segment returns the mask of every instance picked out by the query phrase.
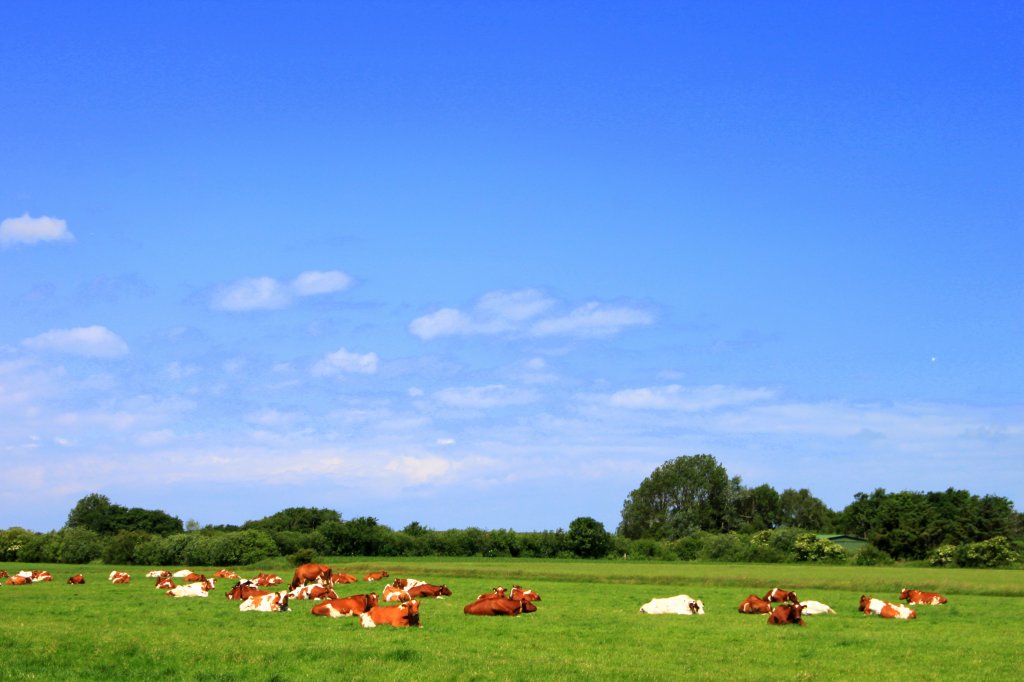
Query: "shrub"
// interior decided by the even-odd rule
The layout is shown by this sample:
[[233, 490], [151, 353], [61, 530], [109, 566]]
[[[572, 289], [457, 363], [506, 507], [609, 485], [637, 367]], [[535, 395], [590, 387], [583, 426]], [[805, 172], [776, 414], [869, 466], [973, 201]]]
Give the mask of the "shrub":
[[813, 533], [803, 533], [796, 538], [793, 548], [798, 561], [810, 561], [814, 562], [825, 561], [842, 561], [846, 555], [845, 548], [829, 540], [817, 538]]
[[1005, 536], [996, 536], [984, 541], [962, 545], [956, 552], [956, 561], [959, 566], [968, 567], [996, 567], [1007, 566], [1019, 560]]
[[941, 567], [951, 566], [955, 563], [958, 546], [951, 544], [943, 544], [933, 549], [929, 554], [928, 559], [929, 565]]
[[868, 544], [855, 554], [853, 564], [860, 566], [871, 566], [890, 565], [894, 563], [894, 559], [885, 551], [876, 547], [872, 544]]
[[99, 534], [85, 527], [75, 527], [62, 530], [59, 546], [59, 560], [64, 563], [73, 564], [81, 564], [88, 563], [102, 556], [103, 550], [103, 541]]
[[311, 548], [302, 548], [291, 554], [287, 557], [289, 561], [293, 566], [297, 566], [305, 564], [312, 563], [315, 557], [315, 550]]
[[137, 530], [121, 530], [107, 538], [102, 550], [102, 559], [105, 564], [131, 564], [135, 562], [135, 552], [136, 546], [148, 540], [152, 537], [149, 533]]

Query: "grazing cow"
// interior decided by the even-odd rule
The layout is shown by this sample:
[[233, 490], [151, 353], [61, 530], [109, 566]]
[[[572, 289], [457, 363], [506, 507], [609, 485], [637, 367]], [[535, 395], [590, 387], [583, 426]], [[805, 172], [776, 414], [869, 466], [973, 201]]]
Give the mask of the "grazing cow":
[[213, 579], [200, 582], [195, 582], [177, 586], [166, 591], [165, 595], [176, 597], [209, 597], [209, 589], [213, 589]]
[[241, 580], [240, 576], [232, 570], [225, 569], [221, 569], [214, 573], [213, 576], [215, 578], [221, 578], [231, 580]]
[[17, 575], [10, 577], [5, 581], [4, 585], [27, 585], [33, 582], [32, 578], [20, 575]]
[[332, 584], [343, 584], [354, 583], [358, 581], [356, 577], [346, 573], [332, 573]]
[[305, 585], [297, 587], [289, 591], [290, 598], [295, 599], [322, 600], [325, 599], [336, 599], [339, 597], [332, 588], [314, 584], [315, 585]]
[[179, 578], [183, 578], [194, 572], [189, 569], [182, 569], [173, 573], [171, 577]]
[[537, 608], [530, 600], [514, 600], [501, 597], [490, 597], [476, 600], [464, 607], [464, 614], [484, 616], [516, 616], [522, 613], [536, 612]]
[[172, 577], [168, 574], [167, 576], [161, 577], [157, 577], [155, 585], [156, 589], [161, 589], [165, 590], [172, 589], [177, 586], [176, 585]]
[[378, 599], [376, 593], [367, 593], [369, 594], [353, 595], [348, 597], [326, 601], [313, 607], [311, 611], [313, 615], [336, 618], [363, 614], [378, 605]]
[[371, 572], [365, 576], [365, 580], [369, 582], [376, 581], [380, 580], [386, 577], [389, 577], [389, 573], [386, 571], [380, 571], [378, 572]]
[[72, 576], [67, 580], [67, 584], [73, 584], [77, 585], [81, 584], [85, 584], [85, 577], [81, 574], [77, 574]]
[[130, 583], [131, 578], [129, 573], [122, 572], [112, 570], [108, 577], [109, 581], [114, 584], [126, 584]]
[[877, 599], [862, 595], [858, 609], [866, 615], [876, 614], [884, 618], [905, 619], [916, 619], [916, 612], [904, 604], [894, 604]]
[[835, 614], [836, 612], [829, 606], [821, 602], [813, 600], [806, 600], [799, 603], [803, 608], [802, 615], [812, 615]]
[[235, 584], [225, 595], [228, 600], [244, 600], [253, 596], [274, 594], [274, 592], [261, 590], [254, 586], [251, 581], [246, 581], [242, 580]]
[[282, 578], [274, 574], [269, 574], [259, 573], [251, 582], [257, 586], [271, 586], [279, 584], [283, 582]]
[[772, 609], [770, 602], [764, 600], [751, 593], [739, 606], [737, 610], [741, 613], [756, 614], [767, 614], [771, 613]]
[[423, 597], [432, 598], [441, 598], [452, 595], [451, 591], [445, 584], [439, 585], [421, 584], [408, 589], [407, 592], [410, 597], [418, 599]]
[[640, 609], [640, 613], [650, 614], [695, 615], [705, 615], [704, 606], [701, 600], [692, 598], [685, 594], [667, 598], [656, 598], [645, 604]]
[[781, 589], [777, 587], [769, 591], [762, 599], [768, 602], [788, 602], [795, 604], [799, 602], [799, 600], [794, 592]]
[[903, 600], [907, 600], [908, 604], [923, 605], [935, 605], [944, 604], [948, 602], [947, 598], [937, 593], [931, 592], [924, 592], [914, 589], [902, 588], [899, 599]]
[[288, 592], [273, 592], [269, 594], [263, 594], [250, 597], [241, 602], [239, 606], [240, 611], [284, 612], [289, 611], [288, 603], [289, 599]]
[[412, 598], [407, 591], [390, 583], [382, 588], [382, 600], [385, 602], [409, 602]]
[[144, 577], [151, 578], [163, 578], [172, 576], [169, 571], [163, 570], [153, 570], [146, 573]]
[[298, 587], [313, 582], [322, 585], [332, 585], [332, 571], [330, 566], [310, 563], [300, 565], [296, 568], [291, 582], [289, 588], [293, 590]]
[[390, 625], [394, 627], [422, 627], [419, 618], [419, 605], [416, 600], [412, 600], [395, 607], [374, 607], [360, 615], [360, 624], [365, 628], [373, 628], [379, 625]]
[[509, 597], [514, 600], [525, 599], [529, 601], [541, 601], [541, 596], [531, 589], [524, 589], [518, 585], [513, 585], [510, 592]]
[[799, 602], [791, 605], [783, 604], [774, 608], [769, 616], [767, 623], [780, 625], [793, 624], [804, 626], [805, 623], [801, 616], [803, 607]]

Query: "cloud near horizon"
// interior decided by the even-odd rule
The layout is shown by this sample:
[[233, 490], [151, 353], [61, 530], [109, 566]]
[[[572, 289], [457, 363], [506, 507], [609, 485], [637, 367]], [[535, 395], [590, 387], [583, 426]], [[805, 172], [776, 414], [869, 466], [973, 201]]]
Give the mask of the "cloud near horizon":
[[305, 271], [290, 282], [283, 283], [271, 277], [242, 278], [221, 288], [214, 295], [211, 304], [212, 309], [234, 312], [256, 310], [270, 310], [283, 308], [293, 303], [296, 298], [323, 295], [346, 290], [352, 285], [352, 278], [343, 271]]
[[21, 217], [4, 219], [0, 224], [0, 247], [5, 247], [16, 244], [35, 244], [40, 242], [59, 241], [74, 241], [74, 235], [67, 229], [66, 220], [44, 216], [33, 218], [26, 212]]
[[409, 332], [424, 340], [445, 336], [464, 335], [491, 335], [504, 334], [539, 337], [560, 335], [584, 337], [605, 336], [617, 333], [628, 327], [651, 324], [655, 319], [651, 311], [625, 306], [611, 306], [597, 302], [590, 302], [576, 308], [565, 314], [548, 314], [556, 304], [555, 300], [535, 289], [484, 293], [470, 309], [465, 311], [454, 308], [443, 308], [415, 319], [409, 324]]
[[101, 325], [66, 329], [54, 329], [34, 337], [24, 339], [21, 344], [30, 350], [52, 352], [99, 358], [113, 358], [125, 355], [129, 352], [128, 344], [116, 334]]

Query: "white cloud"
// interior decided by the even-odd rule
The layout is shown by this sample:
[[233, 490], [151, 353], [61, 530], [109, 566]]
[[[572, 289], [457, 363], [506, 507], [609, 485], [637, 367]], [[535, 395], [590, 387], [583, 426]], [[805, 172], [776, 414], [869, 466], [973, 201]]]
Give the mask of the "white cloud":
[[448, 437], [441, 437], [436, 439], [436, 444], [442, 446], [448, 446], [456, 444], [456, 439]]
[[690, 412], [710, 410], [726, 406], [734, 406], [771, 399], [776, 395], [773, 391], [763, 388], [750, 389], [718, 385], [695, 387], [686, 387], [673, 384], [667, 386], [627, 389], [616, 392], [607, 397], [609, 405], [633, 409], [672, 410]]
[[291, 287], [295, 294], [299, 296], [308, 296], [332, 293], [345, 290], [351, 285], [352, 278], [344, 272], [338, 271], [308, 271], [301, 274], [292, 282]]
[[373, 374], [377, 372], [378, 364], [378, 356], [372, 352], [361, 354], [350, 352], [341, 347], [338, 351], [327, 355], [313, 366], [312, 373], [316, 376], [330, 376], [342, 373], [352, 373]]
[[482, 317], [517, 322], [533, 318], [542, 313], [553, 305], [554, 301], [537, 290], [528, 289], [517, 291], [501, 291], [488, 293], [481, 297], [476, 306], [477, 311]]
[[214, 309], [229, 311], [269, 310], [282, 308], [291, 304], [295, 297], [304, 297], [328, 294], [347, 289], [351, 284], [352, 278], [342, 271], [308, 271], [300, 274], [290, 284], [284, 284], [271, 277], [244, 278], [223, 287], [214, 294], [212, 305]]
[[541, 320], [532, 326], [531, 333], [536, 336], [566, 335], [571, 336], [608, 336], [619, 332], [626, 327], [651, 324], [654, 318], [650, 312], [634, 308], [605, 306], [596, 302], [590, 302], [574, 310], [565, 316]]
[[16, 244], [33, 244], [46, 241], [74, 241], [74, 236], [67, 228], [65, 220], [43, 216], [34, 219], [26, 213], [20, 217], [4, 219], [0, 224], [0, 246], [5, 246]]
[[440, 336], [455, 335], [461, 335], [481, 333], [473, 321], [465, 314], [455, 309], [445, 308], [431, 314], [420, 317], [412, 321], [409, 328], [412, 333], [422, 339], [427, 340]]
[[442, 389], [434, 394], [435, 399], [446, 405], [463, 408], [490, 408], [503, 406], [528, 404], [538, 400], [537, 394], [532, 391], [512, 388], [498, 384], [476, 387], [463, 387]]
[[128, 347], [125, 341], [116, 334], [102, 326], [95, 325], [87, 327], [51, 330], [40, 335], [22, 340], [22, 345], [31, 350], [56, 352], [91, 357], [119, 357], [128, 353]]

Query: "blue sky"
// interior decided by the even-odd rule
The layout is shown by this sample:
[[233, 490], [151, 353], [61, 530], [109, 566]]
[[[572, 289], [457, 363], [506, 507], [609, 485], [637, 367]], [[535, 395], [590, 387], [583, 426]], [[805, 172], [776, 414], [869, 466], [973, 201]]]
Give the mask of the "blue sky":
[[89, 493], [207, 523], [240, 523], [292, 506], [331, 507], [347, 518], [368, 514], [393, 527], [556, 529], [583, 515], [616, 527], [625, 496], [659, 464], [683, 454], [711, 453], [747, 486], [804, 487], [839, 510], [859, 491], [967, 489], [1024, 503], [1024, 12], [1016, 2], [647, 2], [121, 3], [21, 5], [4, 10], [0, 60], [0, 527], [59, 528], [76, 500]]

